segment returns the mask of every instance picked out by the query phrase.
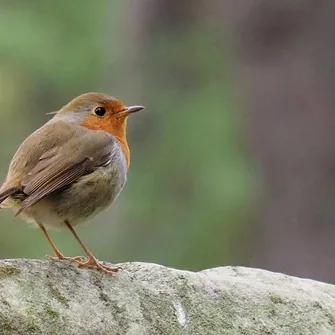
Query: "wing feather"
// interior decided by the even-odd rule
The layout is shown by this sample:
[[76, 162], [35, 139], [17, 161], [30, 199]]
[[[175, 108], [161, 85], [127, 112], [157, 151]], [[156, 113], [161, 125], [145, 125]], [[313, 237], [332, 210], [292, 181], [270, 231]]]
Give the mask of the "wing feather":
[[75, 182], [82, 176], [93, 172], [96, 168], [107, 165], [111, 160], [113, 152], [115, 151], [116, 141], [111, 135], [102, 131], [92, 131], [75, 139], [62, 147], [54, 148], [42, 155], [37, 163], [28, 173], [21, 183], [22, 189], [27, 196], [22, 203], [22, 207], [16, 215], [20, 213], [38, 202], [49, 194]]

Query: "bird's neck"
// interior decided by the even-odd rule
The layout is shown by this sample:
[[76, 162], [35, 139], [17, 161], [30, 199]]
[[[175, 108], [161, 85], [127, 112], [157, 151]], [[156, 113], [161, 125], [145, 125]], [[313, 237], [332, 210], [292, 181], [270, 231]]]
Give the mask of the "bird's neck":
[[120, 145], [126, 160], [127, 166], [128, 168], [130, 164], [130, 151], [127, 140], [125, 135], [121, 136], [115, 135], [113, 134], [115, 138], [116, 138]]
[[90, 129], [97, 130], [103, 130], [109, 133], [114, 136], [119, 143], [121, 147], [123, 154], [124, 154], [127, 165], [128, 168], [130, 164], [130, 150], [128, 144], [126, 134], [127, 136], [127, 119], [123, 119], [122, 122], [116, 125], [112, 123], [110, 127], [106, 127], [105, 124], [103, 127], [101, 123], [96, 123], [96, 124], [92, 122], [87, 123], [85, 122], [81, 124], [81, 125]]
[[130, 151], [127, 140], [127, 118], [123, 120], [122, 124], [117, 127], [113, 127], [113, 128], [110, 132], [116, 139], [119, 143], [126, 159], [127, 167], [129, 167], [130, 163]]

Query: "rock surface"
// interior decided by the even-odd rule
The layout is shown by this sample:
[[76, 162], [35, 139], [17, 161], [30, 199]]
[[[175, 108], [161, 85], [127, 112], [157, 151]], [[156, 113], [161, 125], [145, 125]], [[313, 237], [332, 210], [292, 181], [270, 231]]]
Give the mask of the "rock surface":
[[201, 334], [244, 335], [313, 335], [322, 335], [335, 334], [335, 287], [331, 285], [256, 269], [233, 267], [214, 268], [196, 273], [172, 269], [153, 264], [137, 263], [120, 264], [124, 270], [113, 276], [106, 275], [95, 270], [79, 269], [68, 263], [36, 260], [2, 260], [0, 264], [0, 334], [5, 335], [57, 334], [62, 335], [117, 335]]

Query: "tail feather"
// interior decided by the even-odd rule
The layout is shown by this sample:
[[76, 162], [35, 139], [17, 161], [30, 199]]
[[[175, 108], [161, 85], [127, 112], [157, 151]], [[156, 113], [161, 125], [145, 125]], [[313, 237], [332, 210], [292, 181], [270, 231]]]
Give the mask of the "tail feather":
[[14, 187], [6, 189], [4, 191], [0, 193], [0, 204], [7, 198], [19, 190], [18, 188]]

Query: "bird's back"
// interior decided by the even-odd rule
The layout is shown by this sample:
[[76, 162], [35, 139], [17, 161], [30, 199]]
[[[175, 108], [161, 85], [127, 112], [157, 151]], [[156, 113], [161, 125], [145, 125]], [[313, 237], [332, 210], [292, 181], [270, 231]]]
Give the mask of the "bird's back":
[[[46, 226], [58, 226], [63, 224], [64, 220], [70, 221], [73, 225], [94, 215], [112, 203], [121, 191], [126, 181], [127, 167], [126, 161], [120, 145], [113, 136], [105, 132], [92, 130], [62, 121], [51, 121], [36, 131], [26, 139], [18, 149], [11, 162], [6, 180], [0, 190], [16, 187], [20, 190], [11, 196], [3, 203], [6, 207], [11, 207], [15, 210], [22, 210], [24, 203], [38, 191], [38, 187], [43, 190], [43, 178], [48, 176], [42, 175], [44, 171], [52, 170], [54, 165], [58, 164], [60, 169], [55, 169], [57, 173], [51, 174], [49, 179], [44, 179], [48, 182], [62, 172], [62, 163], [65, 171], [69, 168], [74, 168], [80, 163], [87, 169], [82, 171], [75, 180], [65, 184], [60, 178], [64, 185], [43, 197], [43, 191], [41, 199], [33, 200], [31, 208], [27, 208], [21, 216], [26, 221], [36, 221], [36, 217], [44, 222]], [[56, 187], [50, 182], [51, 190]], [[63, 178], [68, 178], [69, 172]], [[88, 166], [92, 162], [92, 167]]]
[[30, 135], [20, 146], [13, 157], [11, 161], [6, 179], [0, 190], [0, 191], [6, 187], [19, 186], [25, 176], [32, 170], [39, 160], [42, 155], [53, 148], [58, 147], [76, 137], [87, 130], [85, 128], [62, 121], [55, 122], [51, 119], [50, 121]]

